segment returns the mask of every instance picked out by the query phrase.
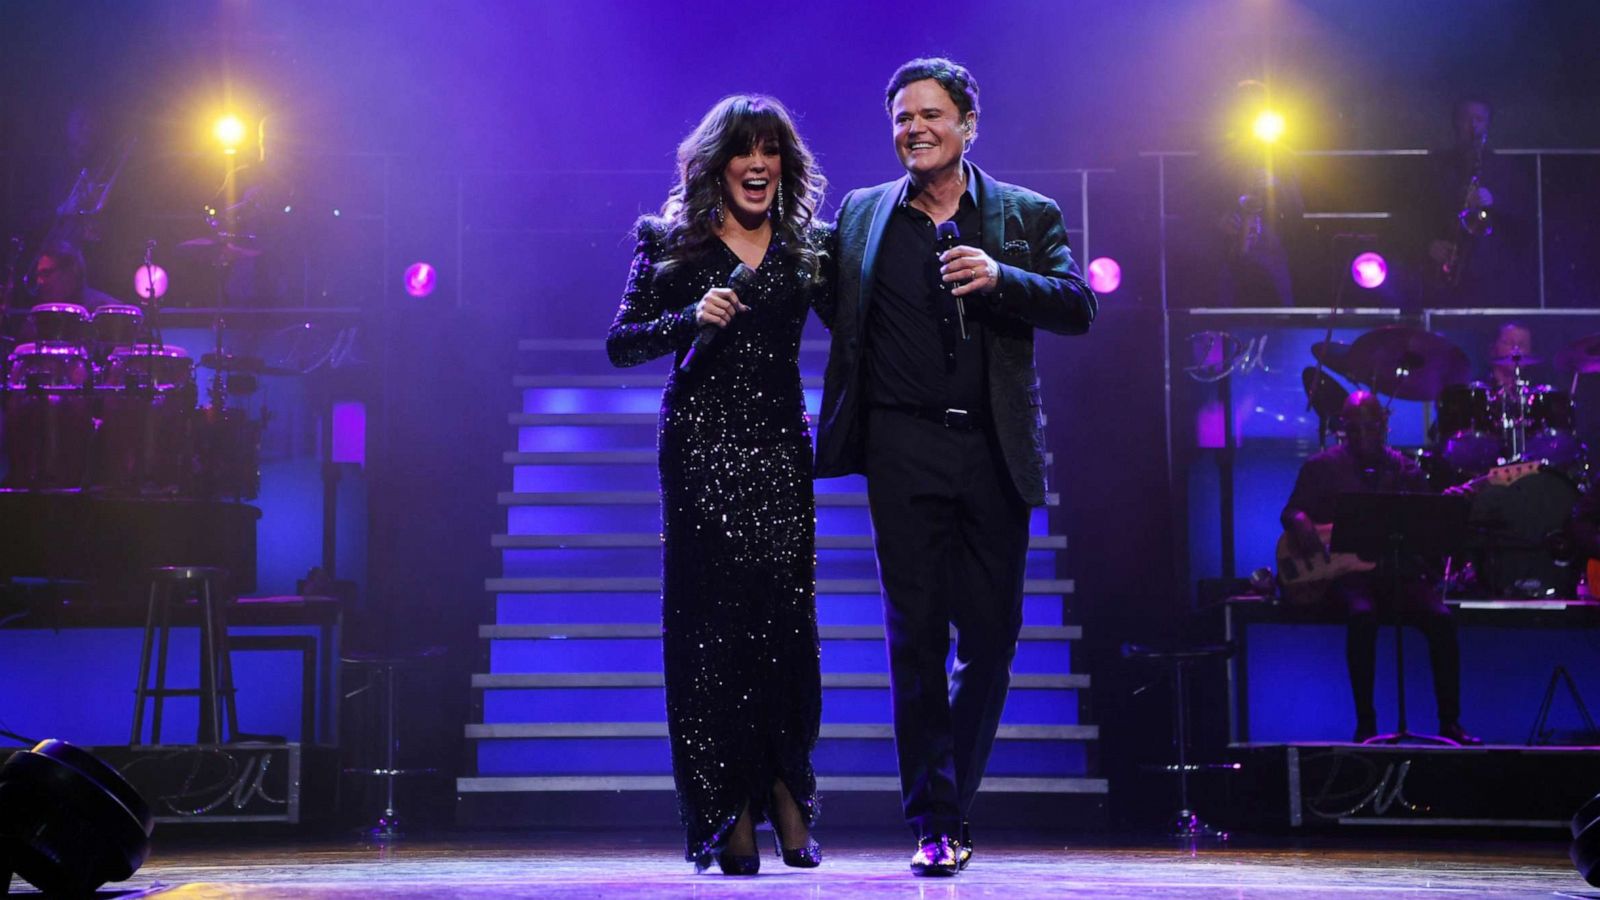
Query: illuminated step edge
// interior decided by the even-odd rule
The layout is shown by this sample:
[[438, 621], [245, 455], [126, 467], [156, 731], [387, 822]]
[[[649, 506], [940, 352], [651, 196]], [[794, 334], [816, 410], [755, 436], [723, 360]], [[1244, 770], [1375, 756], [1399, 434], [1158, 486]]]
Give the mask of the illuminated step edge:
[[[556, 506], [659, 505], [661, 501], [658, 490], [639, 491], [526, 492], [499, 492], [498, 501], [501, 506]], [[820, 507], [868, 507], [867, 493], [863, 491], [844, 491], [832, 493], [816, 493], [815, 504]], [[1056, 493], [1047, 493], [1044, 505], [1051, 507], [1060, 506], [1060, 496]]]
[[[513, 377], [513, 387], [518, 388], [608, 388], [623, 389], [648, 388], [659, 391], [664, 387], [665, 373], [657, 371], [622, 374], [585, 375], [556, 374], [552, 375], [519, 375]], [[822, 376], [806, 376], [801, 379], [804, 388], [821, 388], [823, 384]]]
[[[599, 776], [494, 776], [457, 778], [456, 787], [459, 793], [627, 791], [674, 791], [672, 776]], [[991, 777], [983, 779], [980, 793], [1057, 794], [1108, 794], [1108, 780], [1099, 778]], [[878, 792], [899, 794], [900, 780], [892, 776], [821, 776], [817, 779], [819, 792]]]
[[[515, 412], [508, 414], [509, 425], [522, 427], [529, 426], [654, 426], [659, 421], [659, 414], [655, 412], [625, 413], [536, 413]], [[1041, 420], [1046, 422], [1047, 416], [1041, 412]], [[810, 414], [815, 415], [814, 409]]]
[[[503, 455], [503, 462], [513, 465], [656, 465], [658, 457], [657, 449], [588, 451], [534, 451], [530, 452], [506, 451]], [[1046, 465], [1053, 463], [1053, 454], [1046, 452]]]
[[[605, 347], [605, 340], [598, 338], [533, 338], [519, 340], [517, 347], [518, 351], [541, 352], [575, 352], [599, 354], [604, 359]], [[830, 345], [829, 340], [802, 340], [799, 350], [803, 353], [827, 352]], [[654, 365], [648, 363], [640, 368], [652, 367], [665, 369], [667, 361], [664, 357], [661, 362]]]
[[[468, 724], [465, 730], [465, 738], [486, 740], [515, 739], [668, 738], [668, 728], [666, 722], [587, 722], [557, 723], [530, 723]], [[1098, 725], [1001, 725], [996, 736], [1001, 740], [1026, 741], [1089, 741], [1098, 739]], [[893, 737], [893, 726], [889, 724], [821, 724], [820, 735], [822, 739], [856, 740], [888, 739]]]
[[[479, 638], [492, 640], [643, 639], [655, 639], [661, 637], [661, 625], [649, 623], [545, 624], [480, 625]], [[885, 635], [883, 626], [866, 625], [862, 626], [819, 626], [818, 631], [820, 640], [861, 640], [882, 641]], [[1072, 641], [1082, 639], [1082, 629], [1078, 626], [1023, 626], [1018, 639], [1024, 641]], [[952, 627], [951, 636], [956, 637], [956, 630]]]
[[[497, 593], [660, 593], [662, 580], [658, 577], [591, 577], [545, 578], [521, 577], [517, 578], [490, 578], [485, 580], [485, 591]], [[816, 590], [818, 594], [880, 594], [878, 579], [817, 579]], [[1068, 595], [1074, 593], [1074, 581], [1070, 579], [1029, 579], [1024, 582], [1023, 593], [1033, 595]]]
[[[491, 536], [491, 547], [507, 549], [604, 549], [627, 548], [659, 548], [661, 541], [659, 532], [633, 533], [545, 534], [496, 534]], [[853, 549], [870, 550], [874, 547], [871, 535], [817, 535], [816, 549]], [[1063, 535], [1035, 535], [1030, 537], [1030, 550], [1064, 550], [1067, 546], [1067, 537]]]
[[[660, 688], [664, 686], [662, 672], [633, 672], [543, 673], [476, 673], [472, 675], [472, 687], [476, 689], [640, 688]], [[1037, 674], [1012, 675], [1010, 687], [1015, 690], [1080, 690], [1090, 687], [1090, 676], [1086, 674], [1041, 675]], [[823, 688], [856, 689], [889, 688], [889, 675], [885, 673], [823, 673], [821, 679]]]

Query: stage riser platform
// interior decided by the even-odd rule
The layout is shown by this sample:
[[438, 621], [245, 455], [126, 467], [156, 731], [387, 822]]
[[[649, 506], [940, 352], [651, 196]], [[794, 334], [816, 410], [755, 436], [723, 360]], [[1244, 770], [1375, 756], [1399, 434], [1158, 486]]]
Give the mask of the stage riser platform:
[[1202, 806], [1202, 812], [1219, 821], [1266, 830], [1385, 830], [1397, 833], [1446, 829], [1544, 829], [1565, 834], [1570, 817], [1600, 789], [1600, 750], [1583, 749], [1376, 747], [1317, 744], [1288, 744], [1231, 748], [1229, 757], [1242, 765], [1240, 771], [1220, 776], [1229, 795], [1216, 806]]

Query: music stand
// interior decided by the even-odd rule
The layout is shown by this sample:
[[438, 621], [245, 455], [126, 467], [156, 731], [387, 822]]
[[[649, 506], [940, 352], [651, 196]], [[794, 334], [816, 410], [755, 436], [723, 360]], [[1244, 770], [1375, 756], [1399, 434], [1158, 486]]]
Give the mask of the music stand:
[[1408, 728], [1406, 708], [1404, 646], [1400, 596], [1401, 587], [1407, 574], [1416, 574], [1416, 567], [1406, 564], [1418, 556], [1437, 557], [1458, 553], [1472, 543], [1472, 531], [1467, 527], [1472, 498], [1465, 496], [1394, 492], [1345, 492], [1336, 498], [1331, 552], [1355, 554], [1364, 559], [1377, 562], [1376, 574], [1387, 579], [1395, 633], [1397, 701], [1397, 729], [1393, 733], [1377, 735], [1363, 744], [1435, 743], [1457, 747], [1455, 742], [1442, 736], [1412, 733]]

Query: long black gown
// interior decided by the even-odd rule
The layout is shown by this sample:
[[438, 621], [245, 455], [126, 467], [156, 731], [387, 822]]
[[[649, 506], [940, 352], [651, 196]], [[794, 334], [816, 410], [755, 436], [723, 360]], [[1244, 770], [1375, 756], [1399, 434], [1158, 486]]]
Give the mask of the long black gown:
[[[659, 420], [659, 459], [663, 528], [663, 635], [667, 712], [679, 809], [687, 831], [686, 859], [698, 861], [722, 843], [746, 805], [758, 823], [767, 815], [772, 784], [781, 779], [810, 824], [816, 813], [815, 778], [810, 759], [820, 725], [821, 688], [814, 590], [815, 555], [811, 441], [798, 368], [798, 347], [812, 288], [775, 237], [750, 288], [739, 296], [751, 311], [739, 313], [685, 374], [674, 369], [666, 384]], [[658, 273], [662, 247], [656, 229], [643, 225], [622, 303], [607, 337], [607, 351], [616, 366], [632, 366], [670, 354], [679, 358], [695, 338], [694, 304], [712, 287], [724, 286], [739, 260], [719, 239], [705, 257]]]

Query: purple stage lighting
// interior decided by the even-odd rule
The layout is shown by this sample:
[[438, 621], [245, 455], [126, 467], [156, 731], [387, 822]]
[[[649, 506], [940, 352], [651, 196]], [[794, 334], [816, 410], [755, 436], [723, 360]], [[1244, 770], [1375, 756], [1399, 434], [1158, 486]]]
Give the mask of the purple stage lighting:
[[141, 265], [135, 270], [134, 277], [135, 294], [142, 300], [160, 299], [166, 294], [169, 284], [169, 278], [167, 272], [159, 266], [153, 265]]
[[1361, 287], [1367, 289], [1374, 289], [1382, 285], [1386, 279], [1388, 267], [1383, 257], [1377, 253], [1368, 251], [1357, 255], [1351, 265], [1351, 275], [1354, 281]]
[[419, 298], [428, 296], [434, 291], [437, 281], [437, 272], [435, 268], [426, 262], [415, 262], [407, 268], [404, 275], [405, 289], [410, 296]]
[[1121, 278], [1121, 269], [1117, 261], [1109, 257], [1098, 257], [1090, 262], [1087, 269], [1089, 287], [1098, 294], [1105, 294], [1113, 292], [1120, 286]]

